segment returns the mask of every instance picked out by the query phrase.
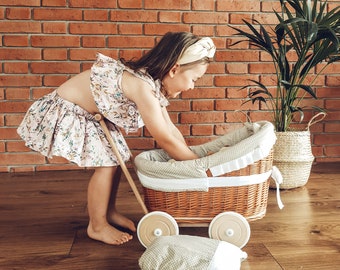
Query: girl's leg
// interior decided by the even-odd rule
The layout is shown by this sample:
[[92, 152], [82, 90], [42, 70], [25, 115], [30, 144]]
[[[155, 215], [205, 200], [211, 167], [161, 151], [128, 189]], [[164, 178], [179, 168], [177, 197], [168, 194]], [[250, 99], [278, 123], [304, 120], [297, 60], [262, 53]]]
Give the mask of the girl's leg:
[[129, 219], [119, 213], [116, 209], [116, 197], [121, 177], [122, 173], [122, 170], [120, 166], [118, 166], [115, 172], [113, 177], [113, 181], [110, 199], [108, 209], [108, 217], [107, 215], [108, 220], [111, 224], [120, 226], [130, 230], [130, 231], [135, 232], [136, 230], [135, 224]]
[[88, 188], [88, 200], [89, 224], [87, 230], [88, 236], [93, 239], [101, 241], [105, 243], [110, 244], [117, 245], [122, 244], [132, 239], [132, 235], [120, 231], [113, 227], [109, 224], [107, 219], [108, 209], [108, 205], [110, 200], [111, 192], [113, 185], [113, 177], [117, 167], [101, 167], [96, 169], [90, 180]]

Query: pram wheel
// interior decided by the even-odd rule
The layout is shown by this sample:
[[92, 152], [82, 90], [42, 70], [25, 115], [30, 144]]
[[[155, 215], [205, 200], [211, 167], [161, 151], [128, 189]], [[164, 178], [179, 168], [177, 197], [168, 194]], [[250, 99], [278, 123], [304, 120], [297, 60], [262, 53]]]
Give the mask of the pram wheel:
[[248, 221], [241, 215], [235, 212], [223, 212], [216, 216], [211, 222], [209, 226], [209, 237], [215, 239], [225, 241], [235, 245], [241, 248], [245, 246], [249, 240], [250, 236], [250, 227]]
[[159, 211], [155, 211], [147, 214], [139, 221], [137, 228], [137, 235], [140, 242], [144, 247], [146, 247], [151, 244], [153, 240], [157, 237], [161, 236], [165, 236], [178, 235], [179, 233], [179, 228], [177, 223], [175, 219], [170, 215], [164, 212]]

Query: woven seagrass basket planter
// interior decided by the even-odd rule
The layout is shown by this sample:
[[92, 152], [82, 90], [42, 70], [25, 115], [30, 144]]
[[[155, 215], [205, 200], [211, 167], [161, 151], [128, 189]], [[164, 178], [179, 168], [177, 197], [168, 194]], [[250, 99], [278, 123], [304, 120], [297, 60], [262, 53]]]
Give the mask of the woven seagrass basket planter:
[[[283, 178], [283, 183], [279, 185], [281, 189], [290, 189], [299, 187], [304, 186], [307, 182], [309, 178], [312, 165], [314, 158], [312, 152], [311, 145], [310, 130], [306, 131], [300, 131], [276, 132], [277, 140], [274, 146], [274, 154], [273, 165], [277, 166], [281, 173]], [[271, 181], [270, 187], [275, 189], [275, 183]]]
[[[275, 165], [280, 171], [283, 178], [283, 183], [279, 185], [281, 189], [290, 189], [303, 186], [307, 183], [310, 176], [311, 169], [314, 159], [312, 152], [311, 139], [310, 127], [324, 118], [326, 114], [322, 112], [314, 116], [309, 122], [305, 131], [297, 131], [275, 132], [277, 139], [274, 149], [273, 165]], [[276, 187], [275, 183], [271, 180], [270, 188], [274, 188]], [[319, 118], [318, 121], [314, 119]]]

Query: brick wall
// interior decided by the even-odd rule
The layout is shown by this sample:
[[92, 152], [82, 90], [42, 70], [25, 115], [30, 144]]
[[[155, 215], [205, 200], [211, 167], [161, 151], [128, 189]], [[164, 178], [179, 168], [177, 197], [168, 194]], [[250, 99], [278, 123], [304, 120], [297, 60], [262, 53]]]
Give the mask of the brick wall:
[[[269, 85], [274, 83], [270, 74], [272, 70], [265, 58], [260, 60], [259, 51], [247, 49], [246, 44], [231, 48], [230, 45], [234, 39], [233, 32], [226, 24], [240, 25], [242, 19], [256, 18], [262, 22], [270, 22], [274, 19], [272, 9], [277, 8], [279, 1], [259, 0], [215, 0], [176, 0], [170, 1], [147, 0], [0, 0], [0, 45], [1, 71], [0, 84], [0, 172], [9, 172], [45, 170], [78, 169], [61, 158], [48, 159], [27, 149], [16, 133], [16, 129], [27, 109], [34, 100], [51, 91], [72, 76], [90, 67], [98, 51], [115, 58], [120, 57], [130, 58], [139, 56], [154, 45], [156, 40], [167, 31], [191, 31], [198, 35], [211, 36], [217, 46], [216, 61], [210, 65], [208, 72], [198, 83], [195, 90], [184, 93], [181, 98], [172, 100], [169, 108], [172, 119], [179, 127], [189, 144], [199, 144], [240, 126], [246, 119], [245, 114], [234, 112], [240, 109], [248, 112], [252, 120], [268, 119], [268, 113], [250, 104], [240, 107], [246, 93], [237, 90], [242, 86], [248, 83], [247, 80], [261, 78], [265, 84]], [[340, 161], [340, 76], [340, 64], [338, 63], [327, 69], [319, 79], [318, 100], [308, 102], [328, 109], [329, 113], [326, 119], [312, 127], [313, 152], [317, 162], [325, 162]], [[137, 133], [127, 135], [127, 140], [134, 153], [157, 146], [145, 130], [141, 130]], [[328, 1], [333, 7], [340, 4], [339, 0]]]

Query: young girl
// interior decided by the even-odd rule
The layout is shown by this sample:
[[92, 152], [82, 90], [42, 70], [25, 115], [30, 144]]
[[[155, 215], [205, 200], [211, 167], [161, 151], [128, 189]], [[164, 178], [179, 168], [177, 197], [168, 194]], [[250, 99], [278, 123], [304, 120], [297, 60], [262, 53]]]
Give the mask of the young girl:
[[187, 160], [197, 158], [196, 154], [189, 149], [182, 135], [171, 121], [166, 108], [168, 104], [167, 98], [174, 98], [184, 91], [194, 88], [195, 81], [204, 75], [209, 63], [215, 52], [215, 46], [210, 38], [200, 38], [188, 32], [168, 32], [159, 42], [156, 46], [139, 59], [135, 61], [116, 60], [98, 53], [97, 59], [91, 69], [83, 72], [67, 81], [54, 91], [33, 103], [18, 129], [18, 133], [30, 148], [48, 157], [61, 156], [82, 167], [94, 167], [95, 171], [88, 184], [88, 205], [89, 221], [87, 232], [90, 238], [109, 244], [118, 245], [131, 240], [133, 235], [119, 230], [113, 226], [120, 226], [134, 232], [136, 228], [133, 222], [119, 213], [115, 207], [115, 203], [121, 170], [117, 161], [100, 125], [94, 118], [95, 113], [99, 113], [103, 115], [124, 161], [130, 159], [130, 152], [120, 130], [124, 128], [125, 132], [133, 132], [144, 125], [158, 144], [162, 148], [175, 160]]

